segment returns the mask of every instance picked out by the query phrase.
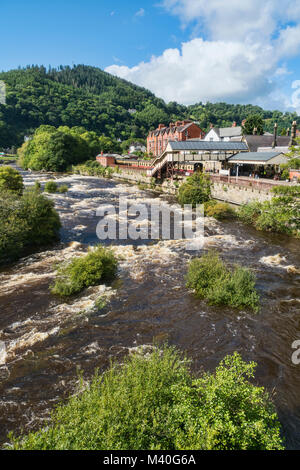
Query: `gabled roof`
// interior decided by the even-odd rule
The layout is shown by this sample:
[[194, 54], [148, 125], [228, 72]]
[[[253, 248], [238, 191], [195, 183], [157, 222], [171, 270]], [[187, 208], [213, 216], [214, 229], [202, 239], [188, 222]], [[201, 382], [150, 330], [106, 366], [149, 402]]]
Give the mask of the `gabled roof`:
[[227, 138], [238, 137], [242, 135], [242, 127], [238, 126], [237, 127], [219, 128], [212, 127], [210, 130], [206, 135], [207, 135], [212, 131], [213, 131], [221, 138]]
[[219, 130], [219, 134], [221, 138], [224, 137], [237, 137], [242, 135], [242, 127], [238, 126], [236, 127], [224, 128], [220, 128]]
[[246, 152], [244, 153], [240, 153], [229, 158], [228, 161], [230, 162], [241, 161], [239, 160], [246, 161], [259, 161], [267, 162], [272, 159], [283, 154], [280, 152]]
[[185, 141], [181, 142], [175, 141], [169, 141], [169, 145], [172, 150], [183, 151], [203, 150], [204, 151], [248, 151], [247, 145], [243, 142], [208, 142], [203, 140], [193, 141]]
[[[257, 151], [259, 147], [268, 148], [272, 151], [272, 147], [274, 140], [274, 136], [272, 135], [245, 135], [244, 138], [248, 145], [250, 152], [257, 152]], [[277, 139], [277, 146], [280, 147], [289, 147], [291, 142], [291, 137], [287, 136], [278, 136]]]

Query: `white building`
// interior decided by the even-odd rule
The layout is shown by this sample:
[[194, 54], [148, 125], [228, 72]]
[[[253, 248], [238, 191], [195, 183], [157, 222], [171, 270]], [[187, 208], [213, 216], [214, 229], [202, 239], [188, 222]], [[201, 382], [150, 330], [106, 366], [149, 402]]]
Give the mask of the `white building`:
[[147, 149], [146, 149], [145, 145], [142, 144], [138, 142], [134, 142], [136, 143], [132, 143], [129, 149], [129, 153], [132, 154], [134, 154], [136, 152], [141, 152], [145, 153]]
[[212, 142], [229, 141], [233, 138], [242, 140], [242, 127], [234, 125], [232, 127], [226, 128], [218, 128], [212, 127], [205, 137], [204, 140], [208, 142]]

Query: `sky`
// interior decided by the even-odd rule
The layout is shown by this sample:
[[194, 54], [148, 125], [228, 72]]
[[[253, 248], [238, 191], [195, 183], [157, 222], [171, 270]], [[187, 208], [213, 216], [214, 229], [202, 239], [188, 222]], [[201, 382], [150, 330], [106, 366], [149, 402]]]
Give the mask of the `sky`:
[[132, 0], [52, 0], [48, 2], [37, 0], [0, 0], [1, 45], [0, 50], [0, 70], [7, 70], [31, 64], [50, 66], [81, 64], [96, 66], [108, 72], [149, 89], [163, 99], [187, 105], [202, 102], [253, 103], [268, 109], [296, 111], [300, 114], [300, 2], [293, 0]]

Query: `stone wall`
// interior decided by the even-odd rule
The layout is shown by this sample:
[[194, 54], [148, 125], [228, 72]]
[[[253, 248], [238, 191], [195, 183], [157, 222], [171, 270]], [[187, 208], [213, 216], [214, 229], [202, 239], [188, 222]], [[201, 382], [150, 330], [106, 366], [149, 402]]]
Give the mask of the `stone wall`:
[[212, 188], [212, 195], [215, 199], [238, 205], [240, 205], [255, 201], [264, 202], [268, 200], [271, 200], [273, 196], [270, 189], [264, 189], [246, 186], [240, 186], [237, 184], [218, 183], [214, 182]]
[[[254, 182], [253, 187], [240, 184], [217, 182], [213, 182], [212, 187], [212, 195], [214, 199], [234, 204], [239, 205], [254, 201], [265, 202], [263, 201], [271, 200], [273, 196], [271, 192], [271, 188], [265, 187]], [[145, 171], [129, 170], [123, 170], [119, 173], [114, 173], [113, 176], [114, 180], [124, 181], [135, 184], [140, 183], [153, 190], [157, 190], [159, 192], [172, 195], [176, 195], [180, 183], [175, 183], [171, 180], [165, 179], [163, 183], [164, 184], [153, 186], [153, 178], [147, 176]]]

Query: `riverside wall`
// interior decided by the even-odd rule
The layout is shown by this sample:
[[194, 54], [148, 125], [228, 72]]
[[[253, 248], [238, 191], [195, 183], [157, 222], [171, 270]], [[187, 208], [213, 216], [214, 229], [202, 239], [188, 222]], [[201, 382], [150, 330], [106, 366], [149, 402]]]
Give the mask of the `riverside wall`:
[[[254, 201], [265, 202], [263, 201], [271, 200], [273, 196], [271, 190], [274, 185], [255, 181], [252, 183], [241, 179], [240, 182], [232, 182], [212, 181], [212, 194], [213, 198], [222, 201], [237, 205], [245, 204]], [[181, 183], [170, 180], [166, 180], [161, 184], [156, 184], [153, 178], [147, 176], [146, 172], [133, 170], [123, 170], [119, 173], [113, 174], [113, 179], [126, 182], [142, 184], [146, 188], [152, 189], [165, 194], [176, 195], [178, 188]]]

